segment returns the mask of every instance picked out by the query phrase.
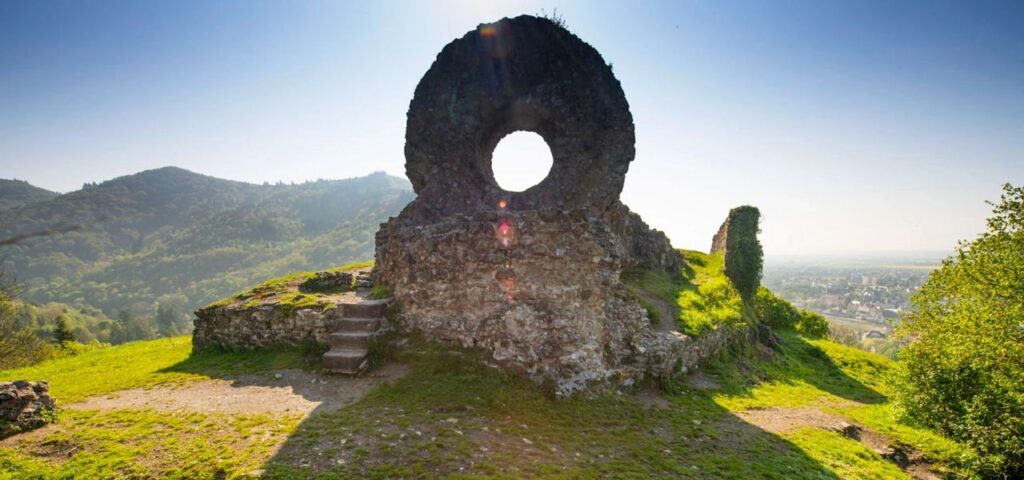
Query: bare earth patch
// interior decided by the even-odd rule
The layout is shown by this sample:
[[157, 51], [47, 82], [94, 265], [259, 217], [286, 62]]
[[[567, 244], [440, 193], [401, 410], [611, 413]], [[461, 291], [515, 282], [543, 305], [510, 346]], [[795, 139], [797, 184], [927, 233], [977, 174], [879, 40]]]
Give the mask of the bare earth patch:
[[845, 422], [845, 419], [839, 416], [827, 414], [813, 408], [773, 408], [750, 410], [738, 413], [740, 417], [766, 431], [773, 433], [779, 433], [793, 430], [805, 426], [824, 429]]
[[894, 463], [914, 479], [923, 480], [937, 480], [942, 478], [932, 471], [932, 466], [921, 452], [903, 445], [894, 444], [884, 435], [863, 426], [849, 424], [843, 417], [822, 412], [813, 408], [773, 408], [750, 410], [739, 413], [740, 417], [766, 431], [774, 433], [786, 432], [802, 427], [811, 427], [834, 431], [846, 437], [860, 442], [886, 459]]
[[315, 410], [332, 411], [359, 400], [377, 385], [399, 379], [408, 372], [408, 367], [396, 364], [389, 364], [356, 378], [313, 373], [295, 369], [282, 370], [273, 375], [248, 375], [229, 380], [213, 379], [176, 386], [160, 386], [152, 388], [122, 390], [109, 395], [92, 397], [80, 402], [67, 405], [66, 408], [85, 410], [150, 409], [161, 411], [187, 411], [203, 413], [298, 415], [306, 416]]

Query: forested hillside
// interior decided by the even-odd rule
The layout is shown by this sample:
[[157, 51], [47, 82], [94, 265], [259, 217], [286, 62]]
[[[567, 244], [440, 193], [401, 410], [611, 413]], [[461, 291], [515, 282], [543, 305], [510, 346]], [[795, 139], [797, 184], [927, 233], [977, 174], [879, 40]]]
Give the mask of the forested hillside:
[[4, 266], [23, 283], [23, 300], [40, 303], [61, 302], [77, 308], [94, 307], [112, 318], [140, 316], [155, 320], [159, 308], [187, 311], [272, 276], [298, 270], [312, 270], [373, 257], [373, 236], [380, 222], [397, 213], [413, 196], [406, 180], [377, 173], [361, 178], [289, 184], [259, 185], [223, 180], [169, 167], [88, 185], [78, 191], [0, 211], [0, 239], [46, 229], [79, 226], [75, 231], [31, 239], [3, 248]]
[[0, 179], [0, 211], [8, 210], [17, 207], [40, 201], [51, 199], [59, 194], [32, 185], [24, 181], [16, 180]]

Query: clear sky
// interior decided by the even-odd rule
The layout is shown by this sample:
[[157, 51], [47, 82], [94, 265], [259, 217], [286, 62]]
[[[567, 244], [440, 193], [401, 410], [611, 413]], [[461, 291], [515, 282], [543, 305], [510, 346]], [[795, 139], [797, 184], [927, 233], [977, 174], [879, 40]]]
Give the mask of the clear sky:
[[75, 190], [83, 184], [169, 164], [224, 178], [256, 182], [352, 177], [382, 170], [402, 177], [405, 114], [415, 86], [442, 47], [480, 23], [520, 14], [559, 11], [572, 31], [600, 51], [622, 83], [636, 123], [637, 156], [626, 179], [623, 200], [682, 247], [705, 249], [729, 208], [747, 203], [761, 207], [766, 254], [950, 250], [956, 241], [979, 233], [1003, 182], [1024, 184], [1024, 3], [911, 1], [596, 2], [378, 1], [350, 2], [160, 1], [7, 1], [0, 2], [0, 178], [18, 178], [55, 191]]

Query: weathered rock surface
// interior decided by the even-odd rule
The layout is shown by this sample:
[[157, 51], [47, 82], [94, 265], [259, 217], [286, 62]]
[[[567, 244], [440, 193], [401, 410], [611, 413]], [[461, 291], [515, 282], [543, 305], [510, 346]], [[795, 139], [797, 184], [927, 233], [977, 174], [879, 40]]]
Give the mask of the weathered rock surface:
[[300, 291], [309, 292], [343, 292], [353, 289], [353, 275], [348, 272], [341, 272], [327, 271], [325, 272], [317, 272], [298, 286]]
[[[625, 175], [634, 156], [634, 125], [621, 86], [597, 51], [561, 27], [545, 19], [523, 16], [485, 25], [446, 46], [420, 82], [409, 108], [406, 135], [406, 170], [418, 196], [400, 215], [383, 225], [377, 235], [377, 280], [391, 289], [402, 310], [400, 326], [430, 338], [485, 349], [500, 363], [567, 396], [596, 382], [612, 379], [629, 384], [649, 374], [662, 375], [678, 363], [686, 336], [657, 331], [618, 277], [624, 268], [637, 266], [678, 272], [683, 262], [663, 233], [654, 231], [618, 200]], [[541, 134], [551, 149], [554, 164], [547, 178], [523, 192], [504, 191], [494, 179], [490, 157], [500, 138], [519, 129]]]
[[[417, 86], [408, 112], [405, 150], [407, 174], [419, 198], [401, 215], [429, 223], [453, 214], [470, 214], [493, 207], [505, 199], [513, 209], [526, 210], [545, 207], [563, 210], [586, 209], [606, 210], [618, 199], [628, 167], [635, 154], [633, 121], [622, 87], [598, 52], [575, 36], [547, 19], [522, 16], [482, 26], [446, 46]], [[520, 130], [537, 132], [550, 147], [554, 163], [548, 176], [539, 184], [523, 192], [506, 192], [495, 183], [490, 158], [498, 142], [507, 134]]]
[[[199, 351], [213, 347], [233, 349], [253, 349], [284, 345], [301, 345], [313, 343], [326, 345], [330, 343], [329, 334], [343, 329], [345, 318], [354, 316], [345, 312], [355, 308], [357, 304], [341, 303], [328, 308], [314, 307], [294, 310], [279, 304], [264, 304], [252, 306], [221, 306], [201, 309], [196, 312], [195, 329], [193, 335], [193, 349]], [[387, 328], [386, 318], [382, 318], [378, 330]]]
[[309, 343], [327, 344], [327, 335], [333, 330], [332, 325], [340, 316], [336, 308], [329, 309], [313, 308], [292, 310], [277, 304], [263, 304], [252, 306], [229, 306], [206, 308], [196, 311], [195, 328], [193, 334], [193, 350], [199, 351], [214, 347], [233, 349], [251, 349], [282, 345], [301, 345]]
[[0, 440], [17, 433], [38, 428], [50, 422], [56, 407], [56, 402], [49, 394], [49, 387], [46, 381], [35, 382], [21, 381], [0, 383]]

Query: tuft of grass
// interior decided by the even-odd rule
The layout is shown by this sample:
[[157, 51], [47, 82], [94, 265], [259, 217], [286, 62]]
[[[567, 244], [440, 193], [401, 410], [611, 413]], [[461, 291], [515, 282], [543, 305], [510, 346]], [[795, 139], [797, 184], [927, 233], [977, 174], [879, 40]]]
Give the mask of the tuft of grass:
[[391, 298], [392, 294], [391, 290], [386, 287], [379, 285], [374, 285], [369, 295], [369, 299], [384, 299]]

